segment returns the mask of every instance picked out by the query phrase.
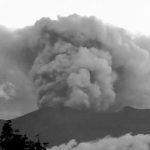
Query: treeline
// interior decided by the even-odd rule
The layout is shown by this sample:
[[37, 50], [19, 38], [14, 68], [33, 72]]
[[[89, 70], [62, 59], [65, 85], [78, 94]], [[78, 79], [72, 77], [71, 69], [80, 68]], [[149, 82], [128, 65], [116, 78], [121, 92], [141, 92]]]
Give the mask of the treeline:
[[28, 135], [23, 134], [22, 135], [18, 129], [13, 129], [12, 126], [12, 122], [9, 120], [4, 123], [0, 137], [0, 149], [3, 150], [46, 150], [46, 148], [48, 145], [48, 143], [42, 143], [39, 138], [39, 135], [36, 135], [36, 139], [35, 141], [31, 140], [26, 136]]

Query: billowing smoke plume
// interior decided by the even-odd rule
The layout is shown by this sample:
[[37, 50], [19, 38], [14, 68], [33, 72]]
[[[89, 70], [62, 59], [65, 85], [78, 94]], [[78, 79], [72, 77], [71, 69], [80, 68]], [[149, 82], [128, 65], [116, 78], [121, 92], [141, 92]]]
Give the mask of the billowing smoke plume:
[[128, 134], [121, 137], [117, 138], [108, 137], [97, 141], [81, 143], [77, 144], [78, 143], [74, 140], [72, 140], [66, 144], [63, 144], [59, 146], [55, 146], [50, 149], [46, 149], [49, 150], [149, 150], [150, 148], [150, 135], [144, 135], [140, 134], [135, 136], [133, 136], [129, 134]]
[[130, 35], [125, 30], [104, 24], [93, 17], [81, 17], [77, 15], [73, 15], [68, 17], [61, 17], [56, 20], [52, 20], [45, 18], [39, 20], [31, 30], [30, 34], [32, 41], [35, 45], [40, 44], [39, 46], [38, 52], [30, 72], [38, 92], [38, 104], [40, 107], [61, 105], [80, 108], [90, 108], [100, 110], [114, 109], [128, 105], [136, 107], [146, 108], [150, 108], [150, 66], [149, 50], [143, 47]]
[[[32, 85], [27, 84], [29, 83], [34, 84], [35, 92], [38, 96], [38, 107], [52, 106], [64, 106], [76, 108], [88, 108], [100, 111], [119, 109], [125, 106], [131, 106], [141, 108], [150, 108], [150, 52], [149, 37], [134, 37], [124, 30], [105, 24], [93, 17], [81, 17], [77, 15], [72, 15], [68, 17], [59, 17], [58, 20], [52, 20], [48, 18], [43, 18], [36, 22], [34, 26], [27, 27], [9, 34], [9, 39], [3, 40], [3, 33], [1, 33], [0, 40], [2, 47], [1, 54], [2, 58], [7, 58], [8, 65], [3, 67], [11, 68], [15, 66], [24, 79], [28, 86], [33, 89]], [[24, 85], [24, 81], [18, 85]], [[11, 67], [9, 65], [11, 61]]]

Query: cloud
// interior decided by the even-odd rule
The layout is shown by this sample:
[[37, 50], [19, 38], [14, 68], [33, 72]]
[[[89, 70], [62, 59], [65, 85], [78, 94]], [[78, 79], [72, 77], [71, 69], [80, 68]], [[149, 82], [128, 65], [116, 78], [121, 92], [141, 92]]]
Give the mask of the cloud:
[[2, 83], [4, 84], [0, 85], [0, 97], [5, 99], [6, 100], [10, 100], [12, 96], [13, 98], [16, 94], [15, 87], [11, 82], [5, 82], [7, 83]]
[[22, 63], [21, 56], [22, 52], [21, 52], [23, 47], [25, 48], [20, 41], [21, 41], [21, 37], [18, 37], [17, 33], [13, 31], [9, 31], [9, 30], [3, 27], [0, 27], [0, 113], [0, 118], [3, 119], [11, 119], [18, 116], [28, 113], [36, 109], [37, 109], [36, 102], [36, 95], [34, 91], [34, 87], [32, 84], [32, 82], [25, 71], [25, 63]]
[[6, 82], [10, 82], [17, 88], [15, 101], [14, 102], [18, 108], [21, 105], [22, 112], [28, 112], [36, 109], [35, 104], [36, 102], [39, 108], [47, 106], [45, 107], [63, 106], [77, 108], [79, 109], [84, 108], [92, 109], [98, 111], [117, 110], [125, 106], [130, 106], [140, 108], [150, 108], [150, 67], [149, 69], [150, 63], [149, 53], [150, 55], [149, 37], [141, 36], [133, 36], [123, 29], [106, 24], [94, 17], [84, 17], [76, 15], [71, 15], [67, 17], [60, 17], [56, 20], [52, 20], [48, 18], [43, 18], [39, 20], [32, 26], [17, 30], [12, 32], [2, 27], [0, 29], [0, 84]]
[[63, 144], [59, 146], [55, 146], [51, 148], [47, 149], [48, 150], [92, 150], [90, 149], [95, 150], [149, 150], [150, 146], [150, 135], [146, 135], [140, 134], [135, 136], [129, 135], [131, 134], [127, 134], [123, 136], [118, 138], [110, 137], [106, 137], [106, 138], [95, 141], [88, 142], [84, 142], [77, 144], [78, 143], [74, 140], [70, 140], [67, 144]]
[[104, 111], [102, 110], [118, 109], [125, 106], [130, 106], [142, 108], [150, 108], [150, 103], [149, 99], [150, 95], [150, 90], [149, 86], [150, 80], [149, 76], [150, 72], [149, 65], [150, 61], [149, 56], [149, 50], [146, 49], [140, 46], [130, 34], [124, 30], [110, 25], [105, 24], [93, 17], [83, 17], [76, 15], [72, 15], [67, 17], [59, 17], [58, 20], [51, 20], [47, 18], [44, 18], [36, 22], [36, 24], [29, 30], [32, 35], [32, 40], [35, 45], [35, 41], [39, 41], [40, 47], [33, 63], [30, 73], [32, 77], [38, 93], [38, 103], [39, 107], [61, 105], [78, 108], [91, 108], [97, 110]]

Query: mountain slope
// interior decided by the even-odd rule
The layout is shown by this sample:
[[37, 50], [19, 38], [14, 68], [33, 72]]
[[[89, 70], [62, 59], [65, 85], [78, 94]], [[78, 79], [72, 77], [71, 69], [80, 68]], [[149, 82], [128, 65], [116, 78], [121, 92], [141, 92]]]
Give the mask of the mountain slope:
[[17, 128], [21, 130], [21, 132], [25, 133], [32, 138], [37, 134], [39, 134], [42, 141], [47, 141], [51, 144], [49, 146], [58, 145], [62, 143], [65, 143], [72, 139], [76, 139], [79, 142], [84, 141], [88, 141], [93, 140], [104, 137], [107, 135], [115, 136], [119, 136], [128, 133], [137, 134], [141, 133], [146, 134], [150, 133], [150, 110], [141, 110], [129, 108], [126, 108], [120, 112], [98, 113], [92, 111], [86, 110], [77, 110], [69, 108], [46, 108], [39, 110], [13, 120], [13, 124], [14, 128]]

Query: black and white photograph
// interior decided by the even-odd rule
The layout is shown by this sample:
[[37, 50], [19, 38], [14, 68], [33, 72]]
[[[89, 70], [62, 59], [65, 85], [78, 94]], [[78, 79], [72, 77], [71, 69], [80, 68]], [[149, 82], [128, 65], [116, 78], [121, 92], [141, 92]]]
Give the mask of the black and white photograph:
[[150, 150], [150, 0], [0, 0], [0, 150]]

